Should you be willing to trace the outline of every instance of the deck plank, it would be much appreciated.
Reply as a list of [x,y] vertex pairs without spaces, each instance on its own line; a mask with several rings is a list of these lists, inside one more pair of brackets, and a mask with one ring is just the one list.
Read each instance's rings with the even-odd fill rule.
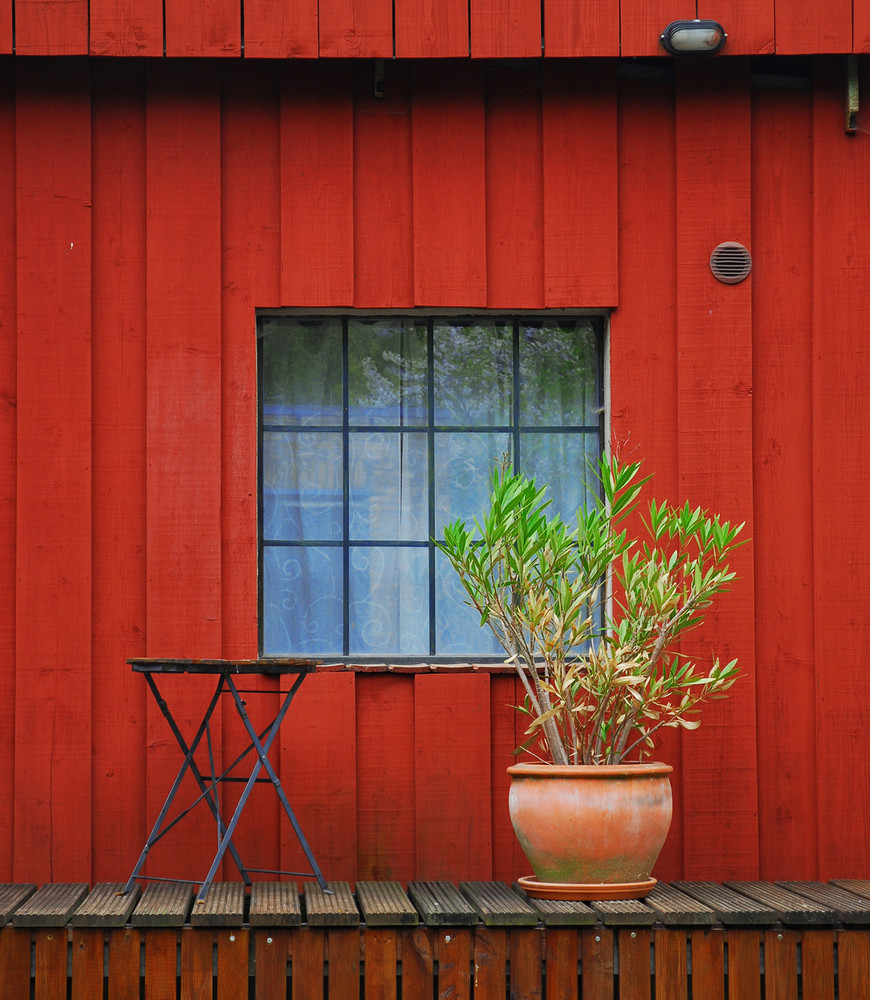
[[836,914],[833,910],[823,906],[816,902],[805,899],[776,885],[757,881],[730,881],[723,884],[728,888],[747,896],[775,911],[782,924],[807,926],[812,925],[831,925],[836,923]]
[[673,887],[705,904],[715,911],[720,921],[727,926],[754,926],[775,924],[779,918],[773,909],[715,882],[678,882],[671,883]]
[[53,883],[44,885],[23,902],[12,915],[11,922],[15,927],[60,927],[66,925],[72,913],[87,895],[89,886],[85,883]]
[[629,927],[652,926],[658,919],[658,913],[639,899],[627,899],[625,900],[590,900],[589,905],[598,915],[602,923],[608,927]]
[[805,881],[782,881],[775,884],[797,895],[811,900],[834,911],[841,922],[845,924],[870,924],[870,900],[837,886],[821,882]]
[[100,883],[95,886],[87,897],[70,917],[70,924],[75,927],[122,927],[126,925],[139,899],[140,889],[136,885],[127,895],[122,894],[124,883]]
[[299,892],[295,882],[256,882],[252,885],[250,902],[249,919],[251,926],[295,927],[302,924],[302,916]]
[[539,920],[546,926],[553,927],[591,926],[598,921],[598,914],[586,902],[569,900],[549,900],[530,897],[516,881],[512,887],[514,892],[521,896],[537,912]]
[[477,913],[467,900],[452,883],[436,881],[409,882],[408,893],[423,921],[428,926],[470,926],[478,923]]
[[532,926],[538,923],[537,913],[525,899],[511,890],[507,885],[501,882],[477,881],[460,882],[460,891],[474,908],[486,926]]
[[378,882],[364,881],[356,883],[357,902],[365,923],[370,926],[415,926],[419,921],[418,913],[399,882],[395,881]]
[[131,917],[131,925],[142,927],[171,927],[184,926],[194,895],[193,885],[187,883],[175,882],[158,882],[147,886]]
[[306,918],[308,925],[318,927],[357,926],[360,922],[360,914],[350,890],[349,882],[327,882],[328,893],[324,891],[317,882],[304,885],[304,897]]
[[645,899],[645,904],[657,913],[660,921],[667,926],[709,926],[717,923],[718,919],[714,910],[709,906],[669,885],[659,882]]
[[190,917],[190,926],[235,927],[241,927],[244,921],[245,887],[241,882],[212,883],[204,900],[194,905]]
[[8,883],[0,885],[0,928],[8,923],[15,910],[31,896],[36,892],[37,887],[35,883]]

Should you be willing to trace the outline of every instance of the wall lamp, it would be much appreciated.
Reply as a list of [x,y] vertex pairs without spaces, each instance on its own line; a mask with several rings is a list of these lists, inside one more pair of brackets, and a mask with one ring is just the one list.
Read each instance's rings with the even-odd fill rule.
[[671,22],[660,36],[660,40],[664,48],[670,53],[676,55],[692,53],[712,54],[719,50],[725,43],[727,36],[721,24],[715,21],[706,19],[697,19],[693,20],[680,20]]

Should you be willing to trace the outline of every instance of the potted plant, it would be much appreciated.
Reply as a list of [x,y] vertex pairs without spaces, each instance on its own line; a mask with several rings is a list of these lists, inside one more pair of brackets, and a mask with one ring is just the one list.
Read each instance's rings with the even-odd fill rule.
[[743,529],[697,508],[650,501],[643,518],[633,514],[648,478],[640,475],[641,464],[604,456],[595,469],[598,487],[594,501],[578,509],[575,525],[550,512],[546,490],[502,461],[494,470],[489,508],[471,528],[460,519],[448,525],[438,546],[449,559],[482,623],[492,629],[521,679],[526,697],[518,709],[528,717],[527,739],[516,752],[529,751],[542,762],[511,766],[511,822],[536,875],[519,880],[529,894],[553,898],[639,898],[656,883],[649,873],[665,840],[671,817],[670,766],[646,761],[659,731],[667,727],[698,728],[697,710],[703,702],[724,696],[738,676],[736,660],[722,666],[717,658],[704,667],[676,647],[682,637],[701,623],[706,608],[736,577],[727,563]]

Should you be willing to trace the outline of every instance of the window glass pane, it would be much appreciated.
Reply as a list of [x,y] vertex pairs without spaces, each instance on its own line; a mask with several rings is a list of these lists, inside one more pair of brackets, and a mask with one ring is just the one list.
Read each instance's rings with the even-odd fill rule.
[[468,604],[468,597],[456,574],[443,554],[438,551],[435,566],[436,600],[436,647],[441,655],[492,657],[504,658],[506,655],[488,626],[481,626],[479,612]]
[[262,392],[263,424],[268,425],[334,425],[342,422],[342,326],[340,321],[332,319],[302,321],[278,317],[264,321],[261,327],[262,343]]
[[521,384],[520,393],[520,424],[528,426],[571,426],[598,425],[597,366],[596,362],[597,342],[594,329],[588,319],[522,323],[519,340]]
[[428,547],[415,548],[366,546],[350,548],[350,653],[361,655],[418,655],[428,650]]
[[538,485],[547,485],[547,496],[553,500],[552,509],[559,512],[566,522],[572,526],[576,525],[576,513],[580,505],[594,502],[594,494],[589,487],[590,473],[589,462],[596,463],[600,452],[597,435],[542,433],[524,435],[522,439],[522,464],[524,472],[535,479]]
[[284,654],[341,655],[343,630],[342,553],[340,548],[265,546],[263,558],[263,640],[265,650],[272,655]]
[[349,533],[352,540],[427,540],[429,533],[428,508],[428,442],[425,434],[372,432],[351,434],[349,442],[350,473],[349,510]]
[[263,540],[281,540],[334,541],[342,538],[342,439],[339,433],[265,432],[263,436]]
[[480,515],[488,500],[494,466],[510,450],[511,440],[509,435],[504,433],[445,433],[437,434],[435,442],[435,531],[441,537],[444,525],[460,518],[468,522]]
[[428,393],[427,324],[398,318],[386,320],[350,320],[348,324],[348,343],[349,421],[351,425],[368,424],[401,426],[426,424]]
[[434,327],[434,390],[435,424],[457,426],[509,426],[511,422],[513,379],[513,324],[479,318],[472,321],[437,322]]

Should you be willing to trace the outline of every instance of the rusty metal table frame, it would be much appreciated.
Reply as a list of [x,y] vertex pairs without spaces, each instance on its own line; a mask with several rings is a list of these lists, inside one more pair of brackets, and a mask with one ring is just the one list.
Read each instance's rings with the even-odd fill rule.
[[[200,802],[205,801],[217,824],[218,848],[196,897],[196,903],[203,903],[224,855],[229,852],[245,884],[251,885],[250,872],[315,877],[323,890],[328,891],[324,877],[306,840],[281,783],[267,756],[296,694],[307,675],[314,671],[318,661],[292,659],[230,660],[136,658],[128,661],[134,672],[142,673],[183,754],[183,760],[159,815],[122,893],[128,893],[138,878],[157,881],[199,881],[170,879],[139,875],[153,846]],[[310,873],[245,868],[232,837],[255,783],[268,780],[259,776],[263,769],[274,788],[311,868]],[[188,745],[155,681],[158,675],[177,674],[216,675],[216,687],[192,740]],[[238,677],[253,675],[295,675],[295,679],[281,699],[279,710],[270,723],[259,734],[251,723],[242,694],[236,681]],[[224,694],[230,695],[250,740],[248,745],[229,767],[217,774],[211,745],[210,720]],[[244,788],[231,818],[225,823],[221,814],[217,791],[220,783],[225,781],[245,781]],[[175,817],[167,821],[170,808],[188,771],[199,786],[200,795]],[[252,750],[257,755],[247,780],[229,776]],[[209,773],[205,776],[194,758],[204,736],[208,747]]]

